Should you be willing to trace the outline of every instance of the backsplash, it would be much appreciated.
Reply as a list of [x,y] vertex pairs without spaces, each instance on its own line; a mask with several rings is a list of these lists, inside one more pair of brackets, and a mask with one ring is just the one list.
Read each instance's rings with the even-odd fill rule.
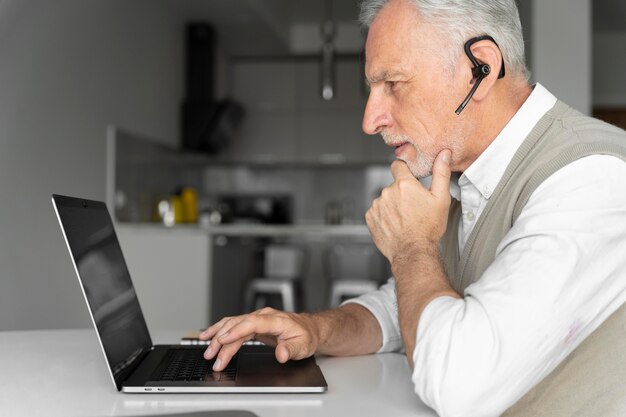
[[253,195],[257,194],[270,195],[291,195],[293,200],[293,222],[303,224],[338,223],[345,224],[364,223],[364,215],[373,198],[379,195],[380,189],[392,181],[388,166],[351,166],[325,165],[319,166],[284,167],[246,166],[212,166],[204,168],[202,193],[206,196],[216,196],[228,194]]
[[[117,220],[128,222],[147,222],[154,221],[155,208],[159,200],[167,198],[185,186],[192,187],[198,191],[198,208],[200,212],[218,209],[223,196],[242,196],[251,201],[289,201],[290,219],[293,223],[306,224],[364,224],[364,215],[373,198],[379,195],[380,189],[393,181],[387,165],[357,164],[235,164],[217,163],[202,155],[185,153],[123,130],[113,129],[109,136],[109,169],[114,171],[107,176],[113,184],[108,186],[107,202],[113,207]],[[250,199],[249,196],[262,196],[268,199]],[[231,216],[230,221],[238,221]],[[245,221],[252,219],[239,219]]]

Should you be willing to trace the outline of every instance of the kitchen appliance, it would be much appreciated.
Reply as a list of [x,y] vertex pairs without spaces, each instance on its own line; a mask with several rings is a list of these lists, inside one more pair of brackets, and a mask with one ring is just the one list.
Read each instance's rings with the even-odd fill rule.
[[293,222],[293,200],[291,195],[257,194],[259,195],[223,195],[219,197],[219,205],[222,218],[222,223],[250,223],[273,224],[289,224]]

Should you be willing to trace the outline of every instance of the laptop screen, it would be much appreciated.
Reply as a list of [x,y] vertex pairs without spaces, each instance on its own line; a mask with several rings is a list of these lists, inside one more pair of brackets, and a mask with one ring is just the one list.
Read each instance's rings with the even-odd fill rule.
[[111,219],[105,204],[101,202],[54,195],[53,200],[90,311],[116,385],[119,387],[125,369],[143,350],[151,348],[152,343]]

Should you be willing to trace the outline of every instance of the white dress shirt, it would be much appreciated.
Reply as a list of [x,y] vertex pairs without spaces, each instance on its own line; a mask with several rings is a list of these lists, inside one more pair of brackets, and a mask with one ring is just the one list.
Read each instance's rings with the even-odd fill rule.
[[[412,378],[416,393],[442,416],[496,416],[502,413],[545,377],[613,312],[626,301],[626,162],[613,156],[593,155],[572,162],[549,177],[534,192],[517,220],[498,247],[494,261],[479,280],[465,289],[462,299],[439,297],[425,307],[418,324],[415,349],[412,355],[415,365]],[[556,103],[556,98],[538,83],[525,103],[491,144],[451,187],[452,196],[461,201],[463,217],[458,229],[459,247],[461,253],[469,235],[517,149],[538,121]],[[367,307],[379,322],[383,337],[381,352],[402,350],[394,282],[392,277],[380,290],[348,301]]]

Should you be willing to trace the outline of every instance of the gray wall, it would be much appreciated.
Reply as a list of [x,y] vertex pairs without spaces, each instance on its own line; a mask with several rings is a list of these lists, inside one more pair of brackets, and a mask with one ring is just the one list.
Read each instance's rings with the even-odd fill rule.
[[0,2],[0,255],[0,330],[89,326],[85,307],[50,201],[50,193],[63,193],[101,199],[105,198],[105,131],[107,124],[114,123],[154,137],[175,139],[178,134],[178,108],[182,95],[182,22],[166,2],[146,0],[53,0],[5,0]]
[[[88,326],[86,311],[50,202],[50,194],[56,192],[105,199],[105,131],[107,124],[113,123],[150,137],[167,138],[173,143],[178,135],[178,105],[182,97],[182,20],[174,0],[0,0],[0,249],[0,330]],[[524,0],[533,4],[523,12],[531,15],[531,60],[535,78],[564,100],[583,111],[589,111],[591,103],[591,44],[589,0]],[[598,56],[609,63],[616,59],[615,50],[623,50],[623,37],[609,39],[609,46]],[[603,85],[601,76],[597,75],[597,84],[607,94],[611,92],[611,84]],[[622,91],[616,100],[623,105],[625,90],[621,81]],[[624,79],[622,71],[613,73],[615,78]],[[604,97],[606,103],[614,98]]]
[[611,108],[612,107],[626,107],[626,21],[622,31],[607,32],[594,34],[593,43],[593,101],[595,106]]
[[533,80],[539,82],[559,98],[578,110],[587,114],[591,114],[592,102],[592,57],[591,53],[592,43],[591,0],[532,0],[530,33],[531,41],[531,65]]

